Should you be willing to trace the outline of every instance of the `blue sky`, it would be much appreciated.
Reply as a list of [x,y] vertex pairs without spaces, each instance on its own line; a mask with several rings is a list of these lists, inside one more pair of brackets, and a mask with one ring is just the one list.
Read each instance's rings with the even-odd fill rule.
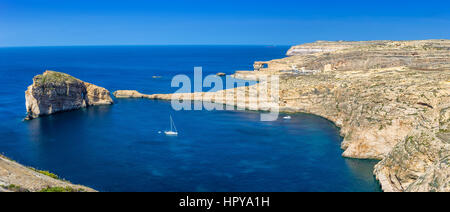
[[0,46],[42,46],[65,45],[136,45],[205,44],[243,44],[288,45],[310,42],[317,40],[379,40],[383,39],[398,40],[450,38],[450,2],[433,0],[421,1],[382,1],[320,0],[316,1],[270,0],[169,0],[161,1],[123,0],[0,0]]

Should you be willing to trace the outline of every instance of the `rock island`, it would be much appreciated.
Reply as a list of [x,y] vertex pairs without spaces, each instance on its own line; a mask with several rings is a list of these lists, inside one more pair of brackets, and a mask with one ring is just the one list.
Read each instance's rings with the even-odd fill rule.
[[67,74],[53,71],[45,71],[42,75],[38,75],[33,78],[33,84],[29,86],[25,94],[27,115],[26,119],[32,119],[40,116],[53,114],[59,112],[79,109],[85,107],[99,105],[106,105],[113,104],[113,100],[110,96],[110,92],[104,88],[88,83],[82,81]]

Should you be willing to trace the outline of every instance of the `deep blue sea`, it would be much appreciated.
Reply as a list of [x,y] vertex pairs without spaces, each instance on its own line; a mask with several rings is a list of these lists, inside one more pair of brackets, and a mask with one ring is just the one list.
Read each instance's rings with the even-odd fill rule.
[[[341,157],[339,130],[329,121],[316,116],[305,114],[292,114],[292,120],[280,120],[273,122],[260,122],[260,113],[250,111],[173,111],[170,102],[142,99],[117,99],[115,105],[94,107],[54,115],[24,122],[25,110],[24,90],[32,83],[32,78],[48,69],[67,73],[85,81],[107,88],[112,92],[119,89],[134,89],[146,93],[169,93],[177,89],[169,87],[172,77],[178,74],[192,74],[194,66],[202,66],[204,75],[222,72],[230,74],[237,70],[251,70],[254,61],[283,58],[289,46],[108,46],[102,47],[40,47],[0,48],[0,153],[28,166],[50,171],[74,183],[86,185],[101,191],[381,191],[372,174],[373,166],[377,161],[349,159]],[[169,128],[169,114],[172,115],[180,134],[176,137],[167,137],[157,132]],[[163,76],[156,79],[151,76]]]

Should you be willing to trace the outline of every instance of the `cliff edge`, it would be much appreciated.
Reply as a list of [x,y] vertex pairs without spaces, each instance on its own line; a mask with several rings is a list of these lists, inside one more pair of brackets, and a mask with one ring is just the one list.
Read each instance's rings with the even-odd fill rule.
[[38,75],[33,78],[33,84],[29,86],[25,93],[27,116],[27,120],[39,117],[40,116],[53,114],[59,112],[77,109],[89,106],[114,104],[110,96],[110,92],[104,88],[88,83],[82,81],[67,74],[53,71],[45,71],[42,75]]

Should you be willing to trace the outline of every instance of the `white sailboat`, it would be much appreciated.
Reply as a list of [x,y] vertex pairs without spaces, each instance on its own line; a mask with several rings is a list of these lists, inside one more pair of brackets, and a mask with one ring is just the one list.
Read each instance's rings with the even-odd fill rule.
[[171,127],[170,131],[164,131],[164,133],[168,136],[177,136],[178,134],[177,130],[173,121],[172,117],[170,115],[170,127]]

